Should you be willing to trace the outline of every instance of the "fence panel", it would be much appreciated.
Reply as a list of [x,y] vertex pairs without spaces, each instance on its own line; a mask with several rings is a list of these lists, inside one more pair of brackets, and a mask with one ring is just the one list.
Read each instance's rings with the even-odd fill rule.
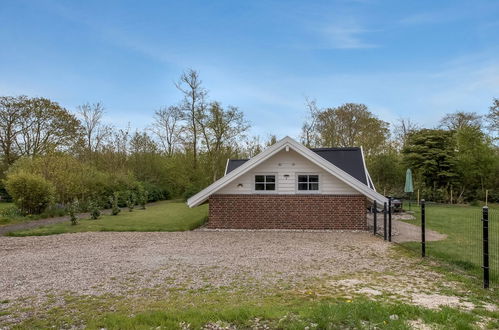
[[381,237],[388,239],[388,205],[381,204],[376,202],[371,205],[369,209],[370,212],[367,215],[367,225],[369,232]]
[[427,206],[427,214],[426,218],[427,230],[426,234],[427,240],[427,255],[431,257],[438,258],[455,265],[469,272],[479,282],[481,281],[483,272],[482,267],[483,263],[482,236],[482,208],[456,205],[429,203]]
[[489,208],[489,260],[490,282],[490,286],[493,287],[499,288],[499,209],[495,208]]
[[[481,285],[483,280],[483,213],[481,207],[443,204],[425,202],[425,253],[427,257],[436,258],[457,266],[467,271],[477,281],[477,285]],[[407,212],[407,203],[402,213],[393,213],[393,241],[413,251],[421,256],[422,252],[421,206],[413,208],[413,212]],[[489,279],[490,287],[499,287],[499,209],[492,207],[489,211]]]

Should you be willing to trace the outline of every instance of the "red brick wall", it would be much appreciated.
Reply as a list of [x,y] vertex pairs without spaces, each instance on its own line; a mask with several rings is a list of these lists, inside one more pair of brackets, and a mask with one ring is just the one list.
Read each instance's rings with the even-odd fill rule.
[[238,195],[212,195],[209,200],[209,218],[207,228],[258,229],[334,229],[357,230],[367,230],[366,209],[366,198],[361,195],[320,195],[316,194],[306,195],[293,195],[242,194]]

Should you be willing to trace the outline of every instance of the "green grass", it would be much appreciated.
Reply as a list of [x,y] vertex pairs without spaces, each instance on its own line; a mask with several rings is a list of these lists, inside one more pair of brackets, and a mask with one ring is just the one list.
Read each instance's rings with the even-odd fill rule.
[[97,220],[84,219],[80,221],[78,225],[71,225],[70,221],[27,230],[12,232],[7,235],[11,236],[40,236],[66,233],[87,232],[110,231],[139,231],[143,232],[166,231],[178,231],[191,230],[203,224],[207,216],[207,205],[203,205],[192,209],[188,208],[184,202],[176,201],[163,201],[151,205],[145,210],[135,209],[131,212],[124,208],[118,216],[105,215]]
[[445,307],[438,310],[432,310],[394,301],[374,301],[364,298],[357,298],[350,300],[332,297],[313,297],[291,291],[262,295],[245,292],[228,292],[222,289],[211,292],[187,292],[181,293],[169,292],[155,299],[129,299],[122,297],[78,297],[68,296],[64,297],[65,304],[52,308],[47,311],[32,314],[32,317],[13,327],[21,329],[32,328],[57,328],[84,327],[88,329],[170,329],[180,329],[182,324],[190,324],[190,329],[200,329],[208,323],[217,323],[221,325],[233,325],[243,329],[265,329],[264,325],[271,329],[347,329],[366,329],[371,328],[394,329],[409,329],[407,321],[419,320],[420,323],[436,326],[440,328],[471,329],[479,319],[478,315],[488,315],[492,321],[488,325],[492,328],[497,325],[498,313],[477,312],[478,314]]
[[[13,218],[7,217],[0,215],[0,226],[14,223],[21,222],[24,220],[23,217],[17,217]],[[4,210],[15,204],[12,203],[4,202],[0,202],[0,213]]]
[[[482,207],[458,205],[438,205],[426,204],[426,228],[439,232],[448,236],[445,240],[430,242],[426,242],[426,252],[428,256],[438,258],[450,263],[458,266],[468,271],[477,277],[480,277],[482,273]],[[491,280],[493,284],[499,285],[499,207],[495,205],[490,206],[489,233]],[[406,221],[420,226],[420,208],[413,208],[416,212],[417,221]],[[409,247],[420,250],[420,243],[412,242],[403,244]]]

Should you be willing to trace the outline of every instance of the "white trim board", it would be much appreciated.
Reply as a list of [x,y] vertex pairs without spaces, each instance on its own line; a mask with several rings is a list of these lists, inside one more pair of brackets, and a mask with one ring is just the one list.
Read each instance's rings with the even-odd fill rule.
[[323,158],[308,148],[287,136],[263,151],[215,182],[187,200],[188,207],[194,207],[199,205],[206,201],[213,194],[233,181],[241,175],[265,161],[283,149],[290,148],[295,151],[351,187],[372,201],[376,200],[379,203],[388,202],[388,199],[371,188],[367,185],[361,182],[349,174]]

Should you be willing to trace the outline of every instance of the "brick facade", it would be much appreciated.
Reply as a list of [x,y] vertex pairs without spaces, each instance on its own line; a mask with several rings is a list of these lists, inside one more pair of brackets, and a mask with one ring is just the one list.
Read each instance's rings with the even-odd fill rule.
[[317,194],[301,195],[281,195],[259,194],[215,195],[209,197],[209,219],[206,228],[245,229],[313,229],[317,230],[324,229],[367,230],[366,207],[366,197],[361,195],[321,195]]

